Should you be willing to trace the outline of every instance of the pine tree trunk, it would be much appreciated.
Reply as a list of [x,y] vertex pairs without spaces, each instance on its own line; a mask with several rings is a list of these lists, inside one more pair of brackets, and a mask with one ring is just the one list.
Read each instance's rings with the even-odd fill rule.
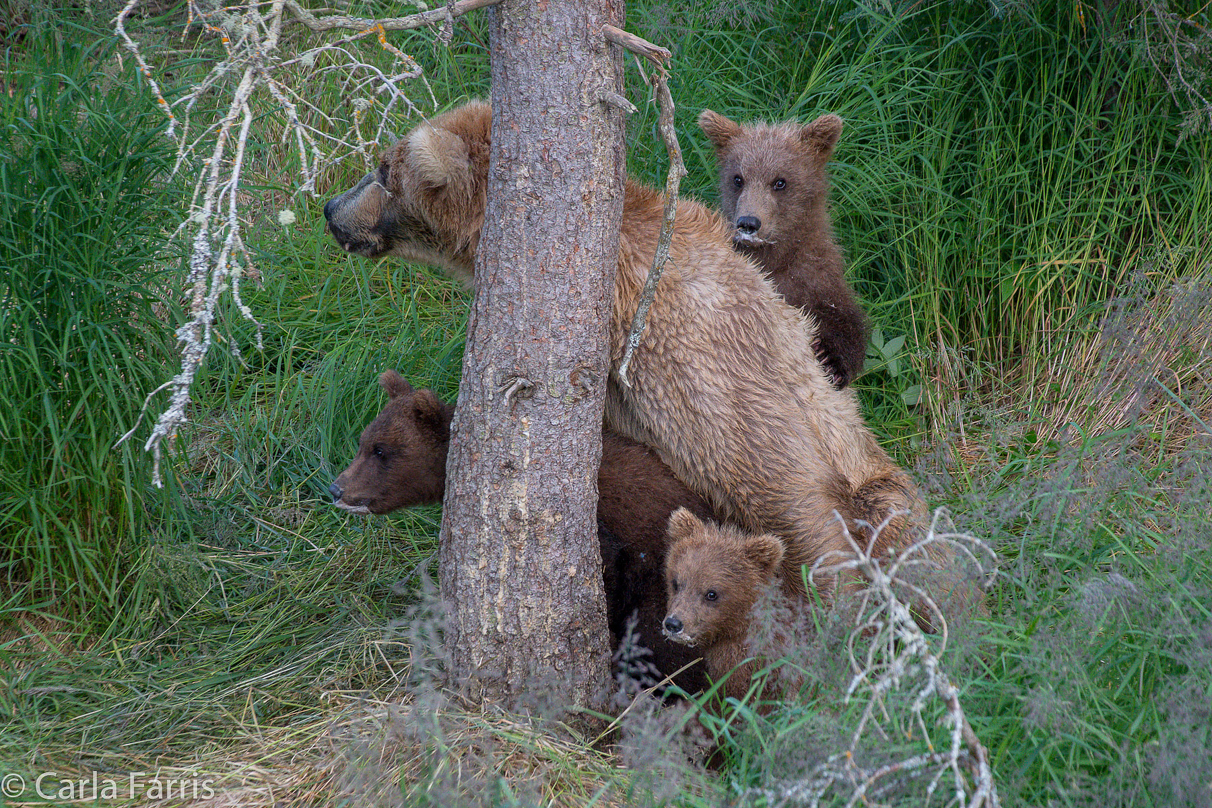
[[621,92],[622,59],[601,35],[603,24],[622,25],[622,0],[547,3],[506,0],[490,10],[493,118],[487,212],[476,263],[476,286],[448,462],[448,481],[441,535],[440,586],[448,616],[447,639],[455,681],[473,698],[516,705],[549,688],[565,707],[599,707],[608,680],[610,656],[595,515],[603,404],[608,370],[607,333],[616,262],[625,164],[621,113],[601,100],[606,92]]

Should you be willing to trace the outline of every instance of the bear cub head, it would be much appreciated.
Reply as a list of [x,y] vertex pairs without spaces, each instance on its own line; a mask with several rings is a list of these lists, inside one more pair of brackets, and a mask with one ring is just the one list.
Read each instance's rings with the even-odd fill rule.
[[441,501],[445,488],[446,460],[454,406],[442,403],[430,390],[415,390],[393,369],[380,375],[380,384],[389,396],[389,401],[380,413],[362,432],[357,453],[351,465],[337,477],[329,490],[337,507],[353,513],[383,514],[402,508]]
[[326,203],[324,209],[329,231],[344,250],[371,258],[390,255],[446,269],[453,277],[471,286],[475,254],[485,212],[492,109],[487,102],[472,102],[436,117],[419,126],[383,153],[377,169],[364,177],[355,187]]
[[732,527],[703,521],[683,507],[670,516],[668,531],[669,546],[665,565],[667,613],[662,625],[665,635],[675,642],[702,648],[710,670],[712,666],[712,650],[723,644],[743,642],[747,636],[751,610],[766,587],[776,581],[784,553],[783,541],[771,534],[751,535]]
[[797,242],[826,205],[829,187],[825,166],[832,155],[843,128],[842,118],[831,114],[823,115],[805,126],[793,123],[742,125],[705,108],[697,121],[715,148],[721,178],[720,208],[726,220],[735,228],[733,238],[738,247],[749,249],[772,247],[780,249]]

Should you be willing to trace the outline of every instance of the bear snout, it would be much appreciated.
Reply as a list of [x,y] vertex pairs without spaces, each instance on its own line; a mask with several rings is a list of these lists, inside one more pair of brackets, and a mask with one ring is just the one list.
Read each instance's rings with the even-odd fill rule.
[[685,634],[685,627],[681,619],[671,613],[665,619],[662,624],[663,634],[672,641],[685,645],[693,645],[695,640]]
[[733,233],[733,242],[735,246],[755,248],[765,246],[775,243],[766,236],[758,235],[762,227],[762,220],[755,216],[746,215],[735,218]]
[[373,513],[365,501],[356,504],[348,502],[343,499],[346,491],[339,483],[339,477],[338,481],[334,481],[329,487],[328,491],[333,498],[333,503],[337,508],[350,513],[363,515]]
[[323,209],[328,231],[344,251],[372,258],[377,257],[385,251],[381,236],[375,231],[383,217],[386,190],[382,188],[375,173],[370,173],[351,189],[325,203]]
[[[345,231],[336,223],[329,219],[327,226],[329,232],[341,248],[348,252],[354,252],[355,250],[353,235]],[[325,214],[327,218],[329,214],[329,207],[337,200],[333,200],[325,205]]]

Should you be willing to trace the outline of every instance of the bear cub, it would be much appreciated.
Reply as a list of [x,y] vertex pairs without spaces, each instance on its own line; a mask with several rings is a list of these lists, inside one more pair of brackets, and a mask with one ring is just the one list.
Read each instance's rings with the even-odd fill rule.
[[[670,516],[668,531],[669,548],[665,568],[668,608],[662,627],[668,639],[696,649],[703,655],[709,679],[714,683],[727,677],[722,689],[725,696],[741,700],[749,691],[753,675],[764,666],[750,632],[753,611],[761,596],[778,586],[778,575],[785,551],[781,540],[772,534],[755,535],[700,519],[686,509],[679,509]],[[773,640],[776,647],[785,646],[791,635],[776,624]],[[761,696],[778,696],[776,686],[768,682]]]
[[[707,503],[684,486],[650,449],[605,429],[599,478],[598,522],[609,627],[616,641],[624,636],[632,620],[631,635],[637,656],[623,661],[628,675],[647,687],[686,667],[673,677],[674,684],[691,694],[706,689],[705,670],[696,653],[661,636],[661,624],[665,615],[664,568],[666,552],[666,527],[671,513],[680,508],[706,519],[712,515]],[[416,390],[395,371],[388,370],[378,380],[390,399],[381,412],[361,433],[357,455],[349,467],[336,478],[329,490],[337,507],[355,513],[384,514],[402,508],[441,502],[445,491],[447,458],[454,405],[440,401],[431,390]]]
[[786,301],[810,315],[818,325],[815,352],[838,390],[849,384],[862,371],[869,331],[867,319],[844,275],[845,262],[834,239],[828,206],[829,181],[825,170],[844,125],[837,115],[823,115],[804,127],[794,123],[741,125],[706,108],[697,121],[715,148],[720,174],[720,207],[725,218],[734,227],[733,242],[736,249],[756,261],[769,275]]

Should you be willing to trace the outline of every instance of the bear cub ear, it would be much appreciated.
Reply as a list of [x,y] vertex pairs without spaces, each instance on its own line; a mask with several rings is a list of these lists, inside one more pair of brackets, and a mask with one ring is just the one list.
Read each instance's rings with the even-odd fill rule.
[[442,404],[431,390],[423,389],[415,392],[412,403],[412,411],[417,423],[425,426],[432,430],[438,439],[444,441],[449,440],[449,427],[444,421]]
[[819,117],[812,122],[802,127],[800,131],[800,138],[811,150],[817,153],[822,163],[829,160],[840,137],[843,127],[843,121],[839,116],[832,114],[827,114]]
[[745,556],[752,563],[756,565],[764,579],[772,576],[782,562],[784,554],[784,547],[782,541],[776,536],[772,534],[762,534],[746,538],[744,548]]
[[743,133],[741,125],[709,109],[704,109],[697,118],[700,127],[716,149],[717,154],[721,154],[727,151],[731,143]]
[[382,373],[379,378],[379,383],[382,388],[389,396],[392,399],[412,393],[414,388],[394,370],[387,370]]
[[671,546],[704,528],[705,524],[689,510],[684,507],[680,507],[671,514],[668,522],[667,533],[668,541]]
[[466,143],[456,134],[448,130],[430,125],[420,125],[408,137],[410,161],[423,182],[436,189],[447,188],[460,191],[469,190],[472,178],[471,161]]

